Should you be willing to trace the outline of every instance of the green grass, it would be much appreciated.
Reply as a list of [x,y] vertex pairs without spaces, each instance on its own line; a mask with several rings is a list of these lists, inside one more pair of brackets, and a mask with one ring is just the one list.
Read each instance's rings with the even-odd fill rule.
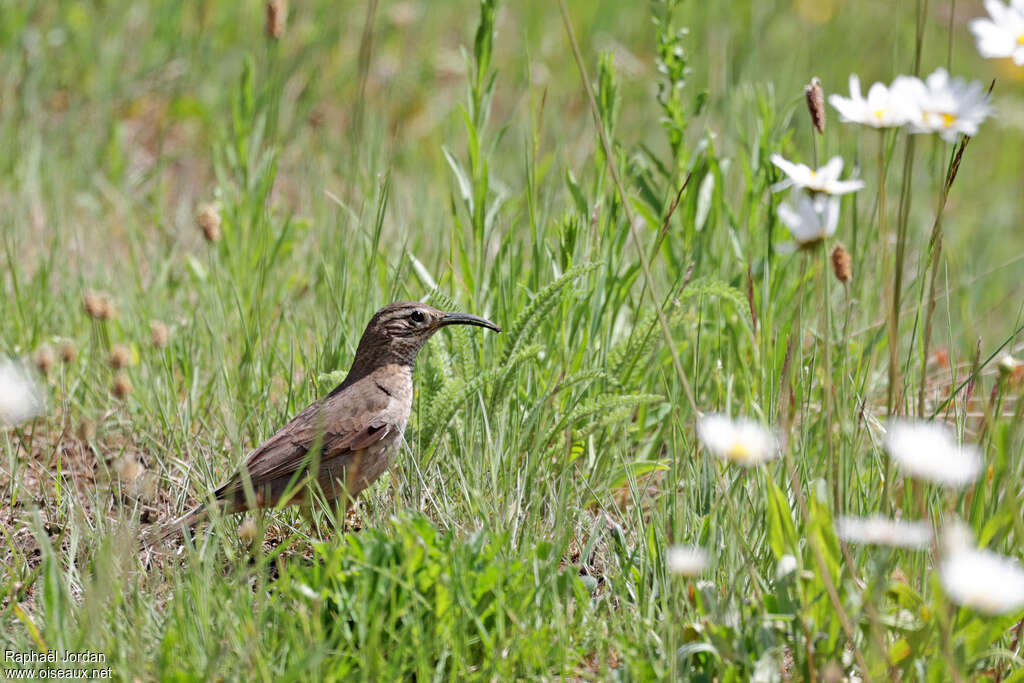
[[[78,357],[49,369],[47,415],[0,435],[0,641],[6,651],[101,651],[117,680],[501,679],[746,680],[811,679],[835,668],[877,679],[1004,680],[1024,663],[1018,613],[992,619],[951,605],[939,586],[932,553],[840,546],[832,526],[836,516],[895,512],[942,526],[960,516],[994,552],[1022,557],[1020,383],[999,376],[993,359],[1021,346],[1024,69],[979,59],[965,21],[984,12],[979,2],[678,2],[669,16],[663,3],[571,2],[569,10],[612,155],[605,154],[559,10],[549,3],[385,2],[369,12],[358,3],[293,2],[282,40],[266,39],[262,3],[0,2],[0,240],[3,264],[0,354],[23,357],[70,339]],[[813,146],[801,86],[817,74],[828,92],[846,93],[851,71],[868,83],[912,71],[917,17],[923,17],[922,73],[951,62],[953,73],[995,84],[996,114],[967,147],[945,210],[931,345],[923,348],[928,238],[953,145],[916,137],[898,349],[900,370],[894,412],[914,417],[923,384],[926,410],[982,447],[989,472],[958,494],[904,480],[887,464],[877,425],[886,419],[889,362],[885,266],[877,213],[877,138],[830,115],[818,156],[842,155],[868,187],[845,200],[837,237],[852,251],[854,274],[847,290],[831,279],[824,253],[780,255],[773,248],[789,236],[775,218],[773,152],[810,163]],[[321,541],[294,509],[253,517],[261,544],[239,539],[241,517],[217,519],[174,553],[139,558],[138,535],[189,508],[234,472],[244,455],[343,376],[372,311],[401,297],[486,316],[504,327],[501,336],[451,328],[436,336],[420,356],[407,443],[390,472],[364,494],[347,531]],[[697,444],[691,391],[698,411],[748,415],[776,426],[787,458],[743,472],[717,461]],[[666,554],[672,544],[702,544],[713,560],[699,581],[667,573]],[[887,223],[895,227],[906,135],[889,138]],[[116,343],[132,349],[131,395],[115,399],[108,356]],[[222,240],[208,244],[194,222],[197,208],[208,201],[220,208]],[[117,312],[109,322],[89,318],[82,297],[92,290],[109,293]],[[800,571],[777,579],[775,566],[784,554],[796,557]],[[153,320],[171,328],[166,348],[151,343]],[[820,24],[805,14],[812,5],[831,11]],[[684,57],[657,71],[678,45]]]

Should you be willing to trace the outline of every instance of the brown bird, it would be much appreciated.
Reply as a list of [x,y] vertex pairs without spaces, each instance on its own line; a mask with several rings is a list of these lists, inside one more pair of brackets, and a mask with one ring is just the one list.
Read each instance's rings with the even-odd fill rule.
[[[364,331],[346,379],[325,397],[310,405],[248,455],[237,474],[211,494],[216,502],[227,515],[256,508],[311,503],[309,482],[313,479],[326,501],[353,499],[381,475],[400,446],[412,406],[414,365],[419,351],[435,332],[448,325],[475,325],[501,332],[499,327],[486,319],[462,313],[448,313],[417,302],[395,302],[377,311]],[[157,532],[146,544],[150,544],[191,527],[209,516],[206,506],[201,505]]]

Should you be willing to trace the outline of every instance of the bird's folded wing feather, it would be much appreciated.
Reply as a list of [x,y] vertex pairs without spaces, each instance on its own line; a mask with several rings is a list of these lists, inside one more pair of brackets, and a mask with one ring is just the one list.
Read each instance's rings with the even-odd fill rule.
[[[317,402],[308,407],[248,456],[243,467],[254,487],[285,476],[289,476],[312,463],[307,454],[319,442],[321,463],[345,454],[364,449],[386,437],[395,427],[387,415],[358,415],[346,410],[344,415],[330,415],[338,412],[332,402]],[[218,499],[243,489],[242,474],[238,473],[215,492]]]

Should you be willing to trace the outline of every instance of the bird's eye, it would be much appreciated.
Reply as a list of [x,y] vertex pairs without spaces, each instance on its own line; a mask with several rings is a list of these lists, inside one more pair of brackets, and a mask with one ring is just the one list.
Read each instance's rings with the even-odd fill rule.
[[410,317],[413,322],[419,324],[424,323],[425,319],[424,313],[420,310],[415,310],[411,313]]

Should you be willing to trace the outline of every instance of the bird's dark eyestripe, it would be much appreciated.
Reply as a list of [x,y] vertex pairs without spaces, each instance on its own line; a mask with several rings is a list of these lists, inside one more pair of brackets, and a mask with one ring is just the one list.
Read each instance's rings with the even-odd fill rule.
[[387,316],[382,318],[380,322],[389,323],[397,321],[402,321],[410,316],[410,308],[403,308],[405,309],[400,309],[393,312]]
[[375,382],[376,387],[381,391],[390,397],[393,397],[393,394],[386,388],[381,384],[379,382]]

